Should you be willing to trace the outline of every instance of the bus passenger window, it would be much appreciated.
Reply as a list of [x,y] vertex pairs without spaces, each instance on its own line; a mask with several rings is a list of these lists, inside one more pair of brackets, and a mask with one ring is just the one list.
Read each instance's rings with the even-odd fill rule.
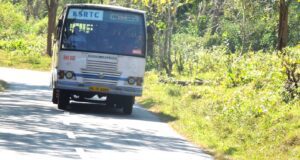
[[[62,49],[77,51],[81,51],[112,54],[133,55],[143,56],[145,52],[145,30],[144,23],[142,15],[134,15],[131,13],[124,12],[106,11],[101,11],[103,17],[98,19],[89,17],[74,17],[72,13],[66,20],[64,25],[63,42]],[[75,8],[72,12],[78,12]]]
[[79,26],[75,26],[74,29],[73,33],[70,35],[67,41],[67,45],[68,43],[71,48],[80,49],[85,49],[86,41],[85,37],[83,32],[80,31]]
[[141,53],[142,45],[142,37],[141,32],[140,34],[137,28],[130,26],[125,31],[123,37],[123,44],[124,42],[123,52],[124,52],[128,54],[143,54]]

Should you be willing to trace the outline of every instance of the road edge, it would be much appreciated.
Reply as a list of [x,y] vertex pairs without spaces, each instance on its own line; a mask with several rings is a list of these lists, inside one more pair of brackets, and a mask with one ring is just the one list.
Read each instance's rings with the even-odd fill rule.
[[151,114],[157,117],[159,121],[164,123],[169,124],[167,125],[175,131],[175,132],[181,136],[187,141],[192,144],[196,146],[200,149],[205,153],[214,158],[212,159],[219,160],[230,160],[230,158],[222,154],[218,153],[215,151],[200,144],[193,141],[185,134],[179,131],[171,122],[175,120],[173,118],[167,115],[161,113],[160,111],[148,108],[142,105],[140,101],[138,99],[137,102],[135,104],[149,112]]
[[0,80],[0,92],[1,92],[5,91],[8,87],[8,83],[2,80]]

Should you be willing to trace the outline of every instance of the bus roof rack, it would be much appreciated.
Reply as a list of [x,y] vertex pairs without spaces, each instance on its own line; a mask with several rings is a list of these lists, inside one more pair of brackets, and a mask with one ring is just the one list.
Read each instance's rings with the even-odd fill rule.
[[67,4],[66,7],[78,7],[82,8],[80,7],[93,8],[98,8],[109,9],[116,10],[127,11],[132,12],[145,14],[146,13],[145,11],[136,9],[128,8],[120,6],[107,5],[97,4],[81,3],[83,4]]

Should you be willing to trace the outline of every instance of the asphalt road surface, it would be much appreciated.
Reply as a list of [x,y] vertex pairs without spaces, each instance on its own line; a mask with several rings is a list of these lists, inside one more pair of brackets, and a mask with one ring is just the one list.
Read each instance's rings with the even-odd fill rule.
[[51,103],[51,91],[49,87],[50,74],[46,72],[41,72],[3,68],[0,68],[0,79],[4,80],[10,84],[10,88],[5,92],[0,94],[0,159],[31,160],[38,160],[42,159],[51,160],[67,159],[110,160],[205,160],[213,158],[194,145],[188,142],[169,127],[166,123],[160,122],[158,118],[137,105],[134,106],[133,114],[129,116],[125,116],[116,110],[111,110],[97,104],[93,104],[71,103],[71,109],[67,111],[58,110],[56,106]]

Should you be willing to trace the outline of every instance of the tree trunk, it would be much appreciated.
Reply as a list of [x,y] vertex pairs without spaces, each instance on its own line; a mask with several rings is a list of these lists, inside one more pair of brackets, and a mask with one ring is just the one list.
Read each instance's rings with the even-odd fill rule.
[[157,43],[158,45],[159,61],[159,66],[158,70],[161,71],[164,69],[164,56],[165,58],[164,53],[164,46],[163,39],[164,41],[163,36],[165,31],[160,31],[159,35],[157,39],[158,39]]
[[154,27],[151,25],[150,24],[147,28],[147,54],[152,58],[154,54],[154,33],[155,35]]
[[164,35],[164,48],[163,50],[164,58],[166,58],[166,60],[164,60],[164,69],[165,69],[168,76],[172,76],[173,64],[171,57],[172,39],[173,30],[175,18],[176,18],[178,3],[178,1],[173,1],[172,3],[168,4],[167,9],[166,18],[167,24]]
[[212,21],[212,26],[211,35],[214,35],[217,30],[219,23],[219,19],[220,15],[223,11],[223,0],[214,0],[213,5],[214,3],[214,7]]
[[[168,10],[168,18],[169,16],[168,21],[168,40],[167,49],[168,47],[167,54],[168,66],[169,72],[169,76],[171,76],[173,68],[173,63],[171,59],[171,54],[172,42],[173,26],[174,26],[175,14],[174,16],[171,12],[171,6]],[[177,5],[176,3],[175,5]]]
[[40,15],[39,16],[41,5],[42,7],[42,1],[38,0],[37,0],[34,5],[33,10],[33,15],[35,19],[38,19]]
[[55,29],[56,15],[57,10],[58,6],[58,1],[60,0],[50,0],[50,3],[49,0],[46,0],[46,2],[48,13],[48,25],[47,42],[47,48],[46,53],[50,56],[52,56],[52,34],[55,33]]
[[[151,22],[147,28],[147,55],[151,57],[152,59],[154,55],[154,47],[155,41],[154,37],[156,32],[155,24],[154,26]],[[147,7],[147,13],[148,13],[155,12],[153,13],[157,12],[155,5],[152,2],[152,0],[149,0],[146,9]],[[154,20],[150,14],[148,18],[151,20]]]
[[27,0],[26,9],[26,13],[25,11],[26,15],[26,20],[27,22],[32,14],[33,16],[33,0]]
[[164,33],[164,48],[163,52],[164,56],[163,64],[164,69],[165,69],[168,76],[171,76],[172,69],[171,52],[171,43],[172,25],[172,21],[171,8],[171,4],[169,4],[167,10],[166,21],[167,19],[167,26]]
[[242,50],[241,54],[244,54],[246,51],[246,14],[245,16],[246,12],[246,4],[245,0],[242,0],[242,7],[243,11],[242,16],[243,17],[242,22]]
[[170,71],[167,64],[168,60],[167,58],[167,60],[165,59],[169,56],[167,54],[168,50],[167,46],[168,42],[168,25],[164,32],[164,36],[163,40],[164,38],[163,49],[163,54],[162,65],[166,72],[168,76],[170,75]]
[[288,6],[287,2],[284,1],[286,0],[280,0],[279,13],[279,21],[278,38],[278,45],[277,49],[281,51],[284,47],[286,47],[288,39]]

